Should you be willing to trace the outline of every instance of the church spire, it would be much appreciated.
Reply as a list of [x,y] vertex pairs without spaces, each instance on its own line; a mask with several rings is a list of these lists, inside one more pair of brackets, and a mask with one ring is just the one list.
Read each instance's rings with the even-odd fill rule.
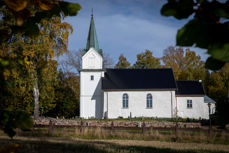
[[100,52],[98,41],[95,27],[93,16],[93,10],[92,8],[91,20],[89,30],[87,41],[86,47],[86,51],[87,51],[91,48],[93,47],[96,51]]

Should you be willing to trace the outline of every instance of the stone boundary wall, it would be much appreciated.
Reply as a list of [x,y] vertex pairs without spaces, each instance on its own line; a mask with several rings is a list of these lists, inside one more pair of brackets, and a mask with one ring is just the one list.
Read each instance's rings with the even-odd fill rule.
[[[110,121],[105,121],[87,120],[75,120],[57,119],[50,119],[44,118],[46,119],[39,119],[34,121],[34,126],[47,126],[52,125],[68,127],[76,127],[80,126],[93,127],[142,127],[142,126],[146,127],[165,128],[171,128],[176,126],[176,124],[175,122],[157,121],[116,121],[118,120]],[[178,128],[201,128],[201,124],[199,123],[192,123],[178,122]]]

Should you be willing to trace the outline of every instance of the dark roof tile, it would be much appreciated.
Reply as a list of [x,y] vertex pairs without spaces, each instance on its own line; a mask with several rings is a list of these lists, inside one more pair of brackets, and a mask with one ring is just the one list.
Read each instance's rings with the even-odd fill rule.
[[198,81],[176,81],[177,87],[176,94],[179,95],[204,95],[204,91],[202,85],[202,83]]
[[139,89],[143,90],[152,89],[176,89],[176,85],[172,69],[170,68],[160,68],[158,69],[106,69],[105,75],[103,79],[102,80],[102,89],[107,90],[132,90]]

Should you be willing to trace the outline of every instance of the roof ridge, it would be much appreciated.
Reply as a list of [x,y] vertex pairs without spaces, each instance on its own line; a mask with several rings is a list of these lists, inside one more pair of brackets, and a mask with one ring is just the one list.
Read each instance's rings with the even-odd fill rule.
[[186,82],[191,81],[195,81],[199,82],[199,80],[175,80],[178,81],[188,81]]
[[163,69],[173,69],[171,68],[154,68],[144,69],[136,68],[138,69],[134,68],[107,68],[105,69],[112,70],[150,70]]

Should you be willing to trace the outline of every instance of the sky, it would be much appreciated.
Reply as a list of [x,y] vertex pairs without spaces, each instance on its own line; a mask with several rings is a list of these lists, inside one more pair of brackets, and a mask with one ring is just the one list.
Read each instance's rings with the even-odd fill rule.
[[[93,10],[95,25],[99,43],[99,47],[113,59],[116,64],[121,53],[124,55],[131,64],[135,63],[136,59],[136,55],[148,49],[152,51],[155,57],[163,57],[163,51],[170,46],[176,46],[176,31],[183,26],[189,20],[178,20],[172,17],[165,17],[160,14],[160,10],[167,0],[78,0],[73,2],[79,3],[82,7],[77,16],[65,18],[65,21],[71,24],[74,30],[73,34],[69,36],[69,50],[73,52],[86,47],[86,42],[88,34],[92,7]],[[197,48],[190,48],[196,51],[198,55],[200,55],[205,61],[208,56],[205,51]]]

